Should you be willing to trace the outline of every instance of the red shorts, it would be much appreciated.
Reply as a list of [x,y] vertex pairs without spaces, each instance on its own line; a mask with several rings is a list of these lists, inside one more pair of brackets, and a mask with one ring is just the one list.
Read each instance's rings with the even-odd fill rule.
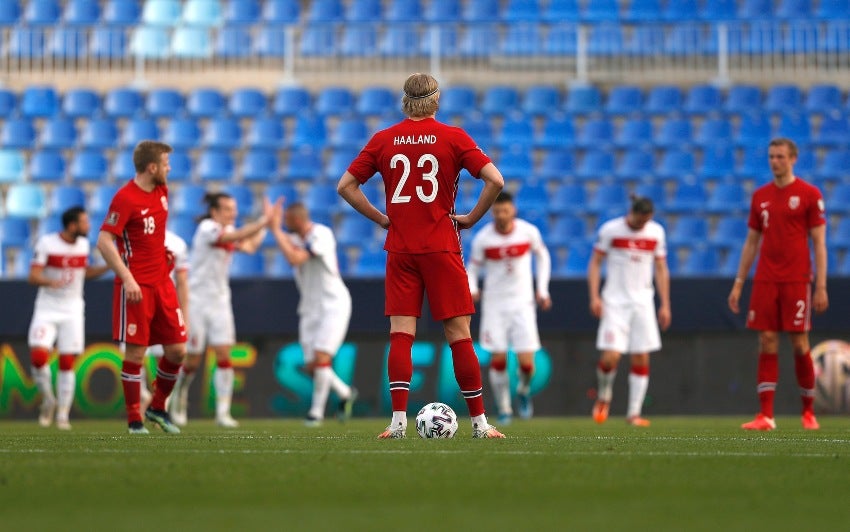
[[811,284],[806,282],[796,282],[777,283],[765,281],[755,281],[753,285],[750,302],[750,307],[747,318],[747,328],[764,331],[806,332],[810,330],[811,320]]
[[113,293],[113,337],[115,341],[144,346],[161,344],[166,345],[186,342],[186,332],[174,285],[169,280],[165,280],[156,286],[141,285],[142,299],[139,303],[130,303],[126,301],[123,284],[115,283]]
[[388,252],[385,286],[386,290],[385,311],[386,316],[409,316],[420,317],[423,301],[423,293],[427,294],[432,317],[438,321],[459,316],[472,315],[475,309],[469,289],[466,271],[460,253],[448,252],[439,252],[423,254],[411,254]]

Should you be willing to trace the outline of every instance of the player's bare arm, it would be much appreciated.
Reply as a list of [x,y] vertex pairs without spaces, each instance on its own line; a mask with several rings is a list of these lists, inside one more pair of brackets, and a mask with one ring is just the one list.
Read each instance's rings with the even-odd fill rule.
[[189,291],[188,270],[184,269],[178,269],[175,273],[175,286],[177,294],[179,306],[183,315],[184,327],[188,336],[189,328]]
[[823,224],[810,229],[810,236],[813,241],[815,269],[815,285],[813,301],[813,308],[818,314],[826,311],[829,305],[827,291],[827,260],[826,237],[826,225]]
[[236,242],[239,250],[248,253],[252,253],[257,250],[262,239],[262,231],[269,225],[272,214],[273,207],[270,201],[264,197],[263,209],[263,213],[257,220],[250,222],[239,228],[224,233],[219,237],[219,241],[223,243]]
[[670,296],[669,269],[667,264],[666,257],[658,257],[655,261],[655,283],[660,302],[659,308],[657,313],[659,326],[662,330],[667,330],[671,324],[672,316],[670,302]]
[[550,310],[552,305],[551,298],[549,292],[549,283],[551,275],[551,257],[549,252],[545,245],[541,242],[535,251],[536,261],[536,301],[539,308],[544,311]]
[[343,175],[338,183],[337,191],[340,196],[361,214],[371,220],[385,229],[389,228],[390,222],[389,218],[370,202],[360,188],[360,183],[350,172],[346,171]]
[[44,267],[40,265],[31,265],[28,277],[28,283],[35,286],[53,288],[62,288],[66,283],[61,279],[49,279],[43,275],[44,271]]
[[597,318],[601,318],[603,310],[603,304],[600,296],[601,270],[602,263],[605,257],[603,253],[594,250],[591,257],[588,267],[587,277],[589,296],[589,308],[591,315]]
[[740,310],[739,301],[744,282],[753,263],[757,254],[761,233],[751,228],[750,228],[743,246],[737,274],[728,298],[728,305],[731,311],[737,314]]
[[492,163],[488,163],[480,171],[479,176],[485,184],[479,196],[477,203],[469,213],[464,215],[449,215],[458,225],[459,229],[467,229],[475,225],[487,212],[504,186],[504,178],[498,169]]
[[108,232],[100,230],[97,241],[97,248],[100,252],[109,267],[123,283],[127,301],[131,303],[136,303],[142,300],[142,296],[141,289],[132,274],[123,262],[118,252],[115,242],[115,236]]
[[105,274],[105,273],[111,269],[108,265],[104,264],[105,265],[87,266],[85,274],[85,279],[91,279],[99,277]]

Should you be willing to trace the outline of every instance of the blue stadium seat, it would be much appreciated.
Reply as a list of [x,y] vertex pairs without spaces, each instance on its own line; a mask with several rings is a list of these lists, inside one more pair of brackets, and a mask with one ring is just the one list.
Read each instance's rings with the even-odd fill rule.
[[358,213],[349,212],[342,215],[339,221],[336,225],[337,229],[336,231],[337,245],[343,247],[359,247],[362,245],[372,243],[375,239],[375,232],[376,224]]
[[300,200],[300,196],[296,187],[291,184],[278,183],[268,184],[265,190],[265,197],[269,198],[270,201],[274,202],[279,198],[284,198],[286,204],[291,204]]
[[26,167],[24,157],[21,151],[3,147],[0,151],[0,183],[11,183],[23,181],[25,177],[24,171]]
[[671,212],[682,213],[697,213],[702,212],[705,208],[707,200],[707,194],[705,188],[702,183],[680,182],[677,185],[667,206],[667,210]]
[[63,156],[58,151],[46,150],[34,152],[30,159],[28,170],[31,180],[46,182],[58,182],[63,180],[65,176],[65,162]]
[[242,131],[237,119],[226,117],[218,117],[208,121],[202,136],[202,146],[208,149],[215,150],[233,150],[240,147],[242,140]]
[[823,147],[833,148],[844,147],[850,142],[850,123],[848,123],[848,116],[839,110],[828,113],[823,117],[820,126],[816,134],[812,138],[813,144]]
[[461,20],[472,23],[491,22],[497,21],[500,12],[500,8],[498,0],[469,0],[464,3],[461,15]]
[[749,113],[742,115],[738,129],[734,137],[734,143],[740,147],[753,146],[759,146],[766,150],[771,134],[771,125],[769,116],[765,113],[754,111]]
[[815,172],[817,167],[817,162],[814,150],[806,150],[799,153],[797,161],[794,166],[794,174],[807,180],[811,179]]
[[791,54],[809,54],[818,52],[820,47],[827,43],[829,34],[828,32],[822,33],[817,23],[808,18],[797,20],[789,21],[785,29],[784,37],[782,40],[782,51]]
[[292,117],[298,114],[304,110],[312,108],[312,101],[310,93],[305,89],[298,87],[284,87],[276,91],[272,105],[272,109],[275,115],[281,117]]
[[290,24],[297,23],[300,17],[300,2],[297,0],[266,0],[263,7],[262,16],[263,21],[270,24]]
[[709,195],[705,208],[706,212],[713,214],[738,214],[747,212],[749,206],[746,192],[742,184],[738,183],[718,183]]
[[5,148],[19,148],[28,150],[32,148],[36,137],[36,131],[31,120],[24,118],[15,118],[4,121],[0,130],[0,144]]
[[780,85],[773,86],[769,89],[763,105],[764,110],[771,112],[786,112],[790,110],[799,109],[803,107],[803,99],[801,89],[794,85]]
[[498,48],[501,54],[508,56],[532,56],[541,54],[543,41],[540,26],[536,24],[522,23],[518,23],[508,26],[504,37],[499,44]]
[[[392,26],[388,27],[378,42],[378,51],[382,56],[391,57],[407,57],[423,55],[423,51],[418,26],[412,26],[403,25],[401,26]],[[426,39],[430,34],[426,33]]]
[[672,25],[665,39],[664,50],[666,55],[678,58],[696,56],[713,56],[717,54],[718,48],[716,29],[712,30],[712,26],[707,29],[702,25],[690,22],[682,22]]
[[625,48],[623,29],[620,24],[606,22],[591,27],[591,30],[588,39],[587,50],[590,55],[614,56],[622,54]]
[[339,197],[336,191],[336,183],[314,183],[307,189],[303,198],[303,202],[309,211],[317,215],[326,214],[332,214],[336,212],[339,201]]
[[723,106],[723,110],[728,113],[742,114],[751,112],[761,106],[762,98],[761,90],[759,87],[747,85],[736,85],[730,89],[726,100]]
[[[260,22],[262,11],[260,0],[228,0],[224,7],[222,15],[222,20],[225,27],[242,26],[250,26]],[[297,10],[297,1],[290,0],[285,2],[275,1],[265,2],[265,4],[272,6],[279,4],[296,5]],[[274,7],[269,7],[269,9],[274,9]],[[274,21],[279,23],[284,21]]]
[[100,6],[98,0],[69,0],[65,6],[62,16],[62,22],[67,25],[73,25],[92,26],[96,24],[100,17]]
[[586,149],[603,149],[611,145],[613,140],[614,128],[612,121],[608,119],[597,118],[587,120],[579,131],[576,141],[576,146]]
[[342,118],[329,137],[329,146],[333,148],[360,148],[365,144],[369,137],[369,130],[365,120],[357,117]]
[[649,118],[642,116],[637,116],[626,120],[621,124],[614,138],[614,145],[618,148],[628,149],[647,148],[651,145],[653,134],[653,128],[652,123]]
[[719,219],[715,228],[709,238],[709,243],[715,247],[727,249],[731,249],[740,248],[744,241],[747,233],[747,220],[745,216],[724,216]]
[[64,115],[71,118],[88,118],[97,113],[100,109],[100,98],[98,94],[92,90],[88,89],[71,89],[66,92],[62,101],[62,110]]
[[457,46],[458,55],[465,57],[487,57],[493,55],[496,50],[494,40],[498,33],[498,27],[493,24],[473,24],[467,25],[463,34]]
[[[550,228],[548,238],[546,238],[547,245],[554,247],[568,246],[577,241],[584,241],[588,232],[587,223],[583,217],[568,214],[564,214],[556,218]],[[570,211],[560,211],[564,213]]]
[[532,175],[533,163],[529,151],[525,148],[521,146],[512,146],[507,149],[503,150],[498,160],[498,167],[506,180],[516,180],[521,182],[530,180]]
[[532,121],[522,113],[516,111],[508,114],[503,121],[500,128],[497,132],[495,137],[496,145],[504,147],[520,145],[526,149],[531,147],[534,142],[534,127]]
[[570,113],[579,114],[586,114],[598,112],[602,110],[602,97],[598,88],[594,86],[587,86],[585,87],[574,87],[569,90],[565,103],[565,110]]
[[627,55],[634,56],[650,57],[662,55],[666,49],[666,40],[663,28],[650,23],[649,25],[639,25],[634,27],[628,37],[624,45],[624,50]]
[[[42,218],[46,216],[48,206],[45,192],[43,187],[37,184],[25,183],[17,183],[9,186],[6,195],[5,212],[7,217],[16,218]],[[0,238],[0,241],[7,243],[5,239]]]
[[441,90],[440,99],[440,113],[452,116],[459,115],[463,115],[477,108],[476,97],[476,92],[472,87],[455,85],[447,87]]
[[685,148],[691,144],[692,140],[691,122],[687,119],[671,117],[664,121],[656,131],[652,140],[655,146],[666,149],[673,148]]
[[62,10],[58,0],[30,0],[27,4],[23,15],[23,19],[25,23],[31,26],[52,26],[59,22]]
[[711,85],[699,85],[693,87],[689,90],[684,103],[684,111],[689,114],[693,114],[697,115],[713,113],[721,110],[722,97],[719,89]]
[[70,149],[74,147],[77,139],[77,131],[73,120],[69,118],[53,117],[43,124],[39,137],[38,143],[41,148],[46,149]]
[[284,179],[291,181],[297,180],[316,181],[321,178],[322,164],[321,154],[317,151],[299,143],[300,148],[296,151],[291,152],[285,166]]
[[551,27],[548,32],[543,43],[543,53],[547,55],[564,56],[574,56],[578,50],[578,26],[575,24],[558,24]]
[[48,203],[49,211],[53,214],[59,214],[72,207],[85,207],[86,203],[86,199],[85,194],[82,188],[75,186],[59,185],[53,187],[49,194]]
[[245,136],[244,141],[246,146],[253,149],[261,148],[266,149],[278,149],[284,147],[285,143],[285,131],[282,121],[273,117],[257,117],[251,124]]
[[163,59],[168,58],[171,52],[171,45],[170,36],[167,28],[156,26],[137,26],[133,30],[130,42],[130,51],[134,56],[149,59]]
[[362,248],[357,260],[354,265],[349,266],[349,274],[355,277],[381,277],[385,274],[386,262],[386,252],[379,247],[370,247],[366,248]]
[[502,14],[502,18],[506,23],[529,22],[539,22],[542,17],[542,10],[539,0],[509,0]]
[[258,149],[253,150],[246,152],[239,167],[239,172],[244,182],[258,182],[265,183],[277,180],[279,171],[277,154],[274,150]]
[[144,24],[159,26],[170,27],[175,25],[180,21],[182,8],[179,0],[145,0],[141,17]]
[[667,197],[665,186],[660,183],[647,183],[645,182],[637,184],[634,190],[634,194],[639,197],[650,199],[653,203],[656,211],[663,211],[666,209]]
[[814,13],[816,18],[828,20],[838,20],[846,18],[848,12],[850,12],[850,1],[846,0],[819,0],[818,5]]
[[343,149],[333,150],[327,160],[324,170],[325,177],[330,180],[338,180],[348,168],[350,164],[359,153],[359,148],[345,148]]
[[253,118],[265,112],[267,103],[265,95],[261,90],[253,88],[243,88],[241,89],[236,89],[231,95],[228,101],[228,109],[233,116],[237,118]]
[[668,232],[667,239],[671,246],[692,246],[707,241],[708,237],[708,222],[706,218],[702,216],[687,215],[679,217],[672,229]]
[[42,29],[19,26],[13,26],[10,33],[7,50],[8,55],[17,58],[25,59],[30,58],[36,59],[45,57],[45,33]]
[[703,156],[701,164],[697,172],[698,176],[704,180],[724,180],[732,178],[735,173],[735,154],[731,145],[724,143],[717,143],[703,148]]
[[[276,252],[272,254],[272,258],[265,271],[266,278],[289,279],[294,278],[294,270],[282,253]],[[268,247],[276,248],[277,244],[273,242],[269,241]]]
[[186,109],[191,116],[199,118],[211,118],[219,115],[225,112],[227,108],[227,102],[225,97],[219,90],[212,88],[200,88],[190,91],[186,104]]
[[[30,226],[29,221],[23,218],[11,217],[0,218],[0,241],[5,246],[26,248],[30,243]],[[0,252],[4,251],[0,248]]]
[[556,181],[560,184],[566,180],[566,177],[572,175],[575,169],[575,164],[572,151],[563,147],[565,145],[561,145],[544,151],[542,161],[539,166],[535,169],[535,177],[539,179]]
[[167,143],[176,149],[192,149],[198,147],[201,136],[201,131],[196,121],[191,118],[174,118],[166,126],[163,132],[163,141]]
[[699,11],[699,6],[700,2],[697,0],[677,0],[665,2],[662,8],[661,19],[667,22],[672,22],[676,23],[693,21]]
[[634,23],[657,22],[662,21],[662,9],[660,0],[632,0],[622,17],[621,20]]
[[183,110],[185,105],[185,101],[182,94],[178,90],[167,88],[154,88],[148,93],[145,105],[145,109],[148,115],[154,118],[170,118],[178,116]]
[[[811,2],[811,0],[780,0],[775,15],[777,18],[791,20],[810,19],[813,13]],[[823,0],[818,3],[823,4]],[[849,11],[845,11],[845,16]]]
[[118,190],[125,183],[121,182],[120,185],[106,184],[97,184],[93,188],[86,206],[87,211],[90,213],[92,221],[98,220],[105,216],[113,198]]
[[[249,28],[241,26],[225,26],[217,31],[213,45],[213,53],[215,57],[226,58],[244,58],[249,57],[254,53],[252,49],[252,38]],[[265,53],[265,44],[256,51],[261,55]],[[265,30],[261,29],[261,33]]]
[[492,146],[494,142],[492,122],[486,119],[479,113],[471,113],[464,117],[462,126],[470,137],[476,141],[477,145],[486,151]]
[[620,184],[603,184],[599,185],[587,204],[587,211],[597,215],[613,209],[625,209],[628,204],[628,196],[626,188]]
[[544,183],[532,183],[528,182],[522,184],[515,197],[516,203],[518,209],[529,222],[528,218],[536,216],[534,213],[545,213],[549,208],[550,193]]
[[[47,215],[47,217],[39,221],[36,235],[36,239],[46,234],[59,232],[63,230],[63,226],[60,214],[52,214],[58,211],[51,207],[51,212],[53,213]],[[99,220],[97,221],[92,220],[93,224],[99,223]],[[80,206],[84,206],[84,204],[75,204]],[[2,250],[0,250],[0,254],[2,254]]]
[[544,120],[542,130],[534,143],[541,148],[561,148],[572,143],[575,137],[575,132],[573,122],[570,118],[562,113],[550,113]]
[[123,28],[117,27],[95,27],[92,31],[89,43],[89,48],[88,52],[91,57],[99,59],[120,59],[126,56],[127,37]]
[[736,177],[743,179],[756,179],[769,174],[769,170],[767,153],[768,151],[766,146],[749,145],[743,147],[743,154],[741,159],[735,170]]
[[[310,22],[329,23],[342,21],[344,12],[343,6],[341,0],[316,0],[309,3],[309,10],[306,16],[306,20]],[[351,3],[354,10],[359,12],[361,8],[360,5],[364,3],[374,4],[374,0],[355,0]],[[378,17],[372,20],[378,20]]]
[[568,248],[566,258],[563,262],[557,262],[553,272],[556,276],[563,277],[582,277],[586,276],[587,268],[592,252],[592,245],[586,241],[573,241]]
[[368,25],[354,25],[344,27],[339,47],[339,53],[344,56],[351,57],[370,57],[378,54],[378,35],[375,27]]
[[336,29],[333,25],[327,24],[314,24],[306,26],[302,32],[299,46],[300,54],[307,57],[326,57],[333,56],[336,52],[337,46]]
[[169,205],[174,214],[181,214],[194,217],[200,216],[206,213],[206,206],[203,199],[207,191],[205,186],[187,183],[183,183],[170,194]]
[[376,22],[382,20],[382,5],[381,0],[353,0],[349,3],[348,8],[345,12],[345,19],[349,22]]
[[102,20],[105,24],[115,26],[132,26],[138,24],[141,13],[139,3],[125,0],[107,0],[103,7],[102,16]]
[[617,0],[595,0],[592,2],[587,2],[580,14],[582,20],[591,23],[616,22],[620,20],[619,5]]
[[85,148],[100,149],[110,149],[115,147],[119,138],[119,133],[115,121],[110,118],[95,118],[87,122],[83,128],[80,137],[80,145]]
[[230,277],[236,279],[246,279],[263,277],[265,272],[264,259],[262,253],[248,254],[249,253],[234,252],[230,268]]
[[327,136],[324,118],[315,114],[305,113],[300,113],[296,118],[290,141],[290,144],[295,147],[304,146],[315,148],[324,148]]
[[850,183],[846,182],[842,182],[835,185],[828,195],[826,197],[826,211],[835,215],[840,215],[845,216],[850,214]]
[[355,105],[355,109],[357,113],[363,116],[375,116],[380,115],[397,110],[400,104],[400,98],[392,91],[383,87],[368,87],[363,89],[359,96]]
[[578,0],[549,0],[542,12],[542,19],[549,23],[574,22],[578,21],[580,10],[578,4]]
[[483,94],[480,109],[483,113],[493,116],[493,115],[500,116],[506,114],[509,110],[514,109],[519,107],[519,93],[515,88],[507,86],[494,86],[485,90]]
[[340,115],[349,112],[355,106],[355,98],[351,90],[345,87],[337,86],[339,87],[327,87],[323,89],[317,94],[314,110],[321,115]]
[[[547,208],[550,213],[573,217],[581,216],[584,212],[587,201],[587,195],[585,187],[580,184],[562,184],[556,187],[554,194],[551,194],[548,203]],[[582,233],[586,233],[586,226]]]
[[581,160],[575,172],[575,176],[579,179],[587,181],[596,181],[601,180],[606,177],[614,175],[615,171],[615,166],[614,155],[608,151],[596,149],[590,149]]
[[727,118],[706,118],[700,125],[693,138],[693,142],[698,146],[704,148],[718,144],[726,143],[730,141],[732,137],[732,124]]
[[8,119],[17,108],[17,94],[7,89],[0,89],[0,118]]
[[197,173],[198,177],[202,182],[213,181],[229,181],[235,178],[235,167],[233,159],[229,152],[214,150],[208,150],[202,152],[198,158],[197,163]]
[[109,91],[106,95],[103,105],[106,115],[115,118],[130,118],[143,111],[144,99],[140,92],[131,88],[117,88]]
[[425,20],[430,23],[439,23],[450,22],[455,23],[459,21],[461,16],[461,4],[459,0],[442,0],[437,2],[436,1],[426,2],[423,15]]
[[182,22],[187,25],[206,28],[220,26],[223,21],[223,10],[219,0],[186,0],[183,8],[182,17]]
[[20,104],[21,116],[29,118],[45,118],[53,116],[58,112],[60,107],[58,94],[52,87],[46,86],[30,86],[25,89],[22,95]]
[[841,248],[846,251],[850,249],[850,218],[844,217],[840,217],[835,225],[834,230],[828,232],[830,245]]
[[772,136],[775,137],[783,137],[792,138],[799,145],[806,146],[812,141],[812,128],[809,114],[792,111],[780,115],[779,123]]
[[694,156],[691,151],[679,150],[668,150],[662,156],[655,171],[657,177],[663,180],[681,181],[694,174]]
[[654,174],[654,157],[652,151],[638,148],[626,151],[616,169],[615,176],[619,182],[646,182],[652,179]]
[[[131,148],[124,151],[118,152],[113,158],[110,169],[110,173],[114,181],[119,182],[123,182],[133,178],[135,175],[135,169],[133,164],[132,149]],[[172,175],[169,173],[169,181],[172,181]],[[105,212],[106,207],[102,208]]]
[[824,181],[839,181],[850,180],[850,151],[843,149],[833,149],[826,152],[820,164],[814,174],[817,179]]
[[173,214],[168,217],[167,229],[181,238],[191,247],[198,223],[194,217],[184,214]]
[[169,182],[181,182],[190,180],[192,175],[193,161],[185,152],[171,152],[169,159],[171,170],[168,176]]
[[737,18],[737,8],[738,0],[713,0],[711,1],[702,3],[702,6],[698,14],[699,19],[711,22],[726,21],[730,21]]
[[85,150],[75,154],[70,166],[69,171],[72,181],[77,182],[88,181],[101,182],[105,180],[108,175],[108,162],[103,153],[97,150]]
[[610,92],[604,108],[607,113],[620,115],[634,113],[640,111],[643,104],[643,95],[641,89],[636,86],[625,85],[614,87]]
[[[560,93],[557,88],[547,85],[538,85],[527,88],[522,97],[521,107],[522,111],[531,116],[547,116],[561,108],[561,98]],[[442,96],[441,98],[441,109],[442,107]]]
[[53,57],[59,59],[75,60],[86,56],[88,52],[88,40],[87,33],[84,29],[73,27],[62,27],[54,29],[48,43],[47,53]]
[[253,217],[256,209],[253,192],[248,185],[242,184],[227,183],[221,188],[221,192],[228,194],[235,200],[240,218],[248,218]]
[[186,59],[202,59],[211,58],[213,53],[213,42],[208,28],[188,26],[181,26],[174,29],[171,41],[171,56]]
[[0,3],[0,26],[12,26],[16,24],[21,14],[21,11],[19,1],[15,0],[12,0]]
[[[388,5],[384,16],[384,20],[391,23],[408,22],[417,22],[421,21],[424,15],[420,0],[391,0]],[[430,2],[438,4],[441,2]]]
[[740,0],[738,4],[738,18],[746,20],[767,19],[773,16],[773,0]]
[[677,273],[680,276],[704,276],[719,275],[720,257],[717,249],[710,246],[699,246],[691,248],[685,261],[679,267]]

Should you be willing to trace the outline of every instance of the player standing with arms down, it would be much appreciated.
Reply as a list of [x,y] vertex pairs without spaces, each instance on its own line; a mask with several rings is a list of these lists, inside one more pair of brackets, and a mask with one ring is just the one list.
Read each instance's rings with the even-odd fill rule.
[[[385,248],[388,253],[386,275],[386,313],[390,318],[390,347],[388,367],[393,414],[391,423],[378,438],[404,438],[407,424],[406,413],[412,369],[412,346],[426,291],[433,318],[443,322],[445,335],[451,347],[455,376],[468,406],[475,438],[504,438],[502,434],[487,422],[484,408],[480,367],[471,339],[470,318],[474,308],[462,259],[459,230],[472,227],[487,211],[504,185],[502,174],[463,130],[436,122],[435,115],[439,106],[439,86],[431,75],[417,73],[408,77],[404,85],[402,109],[407,119],[374,135],[341,178],[338,185],[339,194],[360,213],[388,230]],[[485,183],[476,205],[467,215],[455,215],[454,205],[460,171],[464,168]],[[387,196],[387,214],[382,214],[358,188],[377,172],[382,174]]]
[[[779,138],[769,142],[768,153],[773,180],[755,191],[752,197],[747,236],[743,246],[737,275],[728,298],[729,309],[738,314],[742,287],[757,254],[759,258],[755,273],[746,327],[759,331],[759,353],[757,384],[761,410],[754,420],[741,426],[748,430],[772,430],[776,428],[774,417],[774,397],[778,374],[779,331],[788,332],[794,354],[796,375],[802,399],[802,425],[805,430],[818,430],[819,426],[813,410],[815,376],[808,335],[811,324],[811,310],[821,313],[828,309],[827,280],[826,222],[824,203],[819,189],[795,176],[792,170],[798,155],[797,145],[789,139]],[[815,292],[812,300],[811,287],[812,274],[809,246],[809,238],[813,242],[815,265]]]
[[[631,354],[631,370],[629,378],[629,397],[626,421],[633,426],[649,426],[650,422],[640,416],[649,381],[649,353],[661,349],[659,326],[666,331],[671,321],[669,290],[669,272],[666,259],[666,235],[663,227],[652,219],[654,207],[649,198],[633,197],[629,214],[607,221],[600,227],[587,273],[591,314],[600,320],[597,338],[597,347],[601,352],[597,370],[598,386],[598,397],[593,409],[593,418],[598,424],[607,420],[617,366],[623,353]],[[607,277],[600,296],[601,272],[603,260],[607,260]],[[653,275],[660,301],[656,319],[653,280]]]
[[[535,304],[544,310],[550,310],[549,282],[551,273],[551,259],[537,226],[516,217],[517,212],[512,195],[502,191],[496,199],[491,210],[493,221],[485,226],[473,239],[471,256],[467,269],[470,290],[474,300],[481,299],[480,341],[483,348],[491,352],[489,376],[499,413],[500,423],[510,423],[512,413],[509,380],[506,370],[508,344],[518,353],[520,370],[517,390],[520,417],[526,419],[532,417],[533,409],[530,394],[530,381],[534,371],[534,355],[540,347]],[[486,269],[483,292],[479,297],[478,274],[481,265]],[[537,282],[536,296],[532,277],[531,253],[536,256]]]
[[141,369],[147,347],[154,344],[163,344],[164,354],[159,362],[152,401],[144,414],[146,419],[155,423],[166,433],[180,433],[165,410],[165,402],[173,388],[185,351],[186,331],[174,284],[168,279],[173,259],[165,246],[165,231],[168,213],[168,198],[167,177],[170,170],[169,159],[170,145],[155,141],[142,141],[134,148],[133,159],[136,176],[119,190],[113,199],[99,234],[97,246],[109,266],[116,274],[113,299],[113,339],[126,345],[121,377],[128,420],[128,429],[130,434],[147,434],[140,407]]
[[272,206],[265,200],[263,213],[257,220],[237,229],[234,225],[238,215],[238,209],[235,199],[227,193],[213,192],[205,195],[204,199],[208,206],[208,213],[199,224],[193,237],[190,262],[189,285],[189,302],[193,311],[189,319],[189,332],[188,351],[169,407],[175,423],[182,425],[187,424],[188,391],[207,345],[215,352],[217,366],[213,381],[216,394],[216,424],[225,428],[237,428],[239,423],[230,414],[234,382],[234,372],[231,359],[231,351],[235,341],[235,322],[232,308],[229,275],[233,252],[237,250],[246,253],[254,253],[258,250],[271,217]]
[[[35,245],[28,279],[29,283],[39,287],[28,334],[33,378],[43,397],[40,407],[39,424],[45,428],[52,423],[55,411],[57,428],[70,431],[69,415],[75,391],[75,374],[73,369],[75,358],[84,350],[84,280],[102,275],[108,270],[108,266],[89,266],[90,243],[87,238],[90,224],[88,216],[82,207],[73,207],[62,213],[63,231],[42,235]],[[54,343],[59,351],[59,370],[56,393],[53,393],[51,369],[47,362]]]
[[[305,424],[309,426],[320,426],[323,420],[329,393],[332,388],[341,400],[338,414],[342,422],[350,417],[357,392],[341,380],[333,370],[332,363],[346,336],[351,315],[352,304],[350,294],[340,275],[336,250],[336,241],[330,227],[312,222],[305,206],[300,203],[293,203],[284,214],[280,208],[275,209],[272,231],[276,241],[285,258],[295,269],[295,279],[300,295],[298,308],[299,322],[299,338],[304,356],[306,370],[313,376],[313,391],[311,407],[305,419]],[[291,234],[286,234],[281,227],[284,222]]]

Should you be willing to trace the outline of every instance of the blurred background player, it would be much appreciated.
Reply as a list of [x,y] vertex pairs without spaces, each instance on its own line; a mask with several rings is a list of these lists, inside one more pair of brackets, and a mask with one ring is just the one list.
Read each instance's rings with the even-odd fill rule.
[[170,170],[169,155],[173,149],[165,143],[147,140],[139,143],[132,152],[136,175],[114,195],[99,234],[97,246],[109,266],[115,273],[113,297],[113,339],[125,343],[125,355],[121,375],[130,434],[148,434],[141,415],[141,371],[148,345],[163,344],[164,355],[159,360],[152,399],[144,414],[145,419],[155,423],[166,433],[176,434],[181,431],[171,420],[164,405],[172,390],[185,354],[186,331],[174,284],[169,281],[170,261],[165,244],[165,231],[168,213],[168,198],[167,177]]
[[[607,221],[600,227],[587,273],[591,314],[600,320],[597,338],[597,347],[601,352],[597,371],[598,383],[598,397],[593,409],[593,419],[602,424],[608,417],[617,365],[623,352],[631,355],[627,423],[636,426],[649,426],[650,422],[640,416],[649,381],[649,353],[661,349],[659,328],[666,330],[671,322],[669,291],[669,273],[666,258],[666,235],[663,227],[652,219],[654,208],[650,198],[633,197],[630,210],[627,215]],[[602,263],[607,260],[606,280],[600,296]],[[653,281],[654,276],[660,302],[656,318]]]
[[[305,368],[313,377],[313,391],[311,407],[305,419],[307,426],[319,426],[323,420],[329,393],[332,388],[340,399],[338,414],[343,421],[350,417],[357,391],[342,381],[333,370],[332,361],[342,344],[347,333],[352,307],[351,296],[340,275],[336,250],[336,240],[330,228],[312,221],[305,206],[300,203],[292,203],[283,214],[282,208],[276,208],[271,228],[278,246],[286,259],[295,269],[295,279],[300,295],[298,308],[299,322],[299,340],[304,354]],[[283,223],[290,233],[285,233],[282,228]]]
[[238,216],[238,208],[234,197],[222,192],[212,192],[205,195],[204,200],[208,205],[207,214],[200,222],[193,237],[190,256],[189,287],[189,300],[192,311],[189,323],[188,353],[176,385],[175,394],[168,406],[176,424],[183,425],[187,424],[188,390],[201,363],[206,347],[211,347],[215,353],[217,366],[213,380],[216,397],[216,422],[220,427],[231,428],[239,427],[230,414],[234,381],[234,373],[231,360],[231,350],[235,342],[235,328],[229,281],[229,274],[233,251],[255,253],[259,248],[271,218],[272,208],[267,199],[264,203],[262,215],[256,220],[237,229],[234,225]]
[[[529,222],[517,218],[517,210],[511,194],[503,191],[497,197],[491,209],[493,220],[482,228],[473,239],[471,255],[467,268],[470,290],[474,301],[481,300],[480,344],[491,353],[489,376],[501,422],[509,423],[512,415],[511,396],[506,368],[508,346],[512,347],[519,358],[519,382],[517,388],[520,418],[527,419],[533,415],[533,409],[530,394],[530,381],[534,371],[534,356],[540,345],[536,319],[536,304],[545,311],[550,309],[549,281],[551,274],[551,259],[538,228]],[[482,294],[478,289],[478,275],[480,266],[484,266],[486,274]],[[536,259],[537,288],[535,293],[532,275],[532,253]]]
[[[762,409],[754,420],[741,426],[748,430],[772,430],[776,428],[774,417],[774,397],[778,374],[779,331],[787,332],[793,348],[796,374],[802,401],[802,424],[804,429],[817,430],[819,426],[813,410],[815,375],[808,334],[811,326],[811,310],[821,313],[829,307],[826,285],[827,274],[826,223],[824,201],[818,188],[795,176],[793,170],[798,154],[797,145],[789,139],[781,138],[770,141],[768,155],[773,181],[755,190],[752,197],[746,241],[743,245],[738,271],[728,299],[729,309],[738,314],[742,287],[757,254],[759,258],[755,273],[746,327],[759,331],[758,393]],[[811,290],[812,273],[809,246],[809,238],[813,243],[815,263],[815,290],[813,301]]]
[[[485,215],[504,185],[503,176],[464,130],[435,121],[440,95],[438,82],[430,75],[418,73],[408,77],[403,88],[402,111],[409,118],[374,135],[338,182],[338,193],[359,212],[388,231],[385,247],[387,251],[385,312],[390,318],[390,347],[388,367],[393,414],[391,423],[379,438],[405,438],[407,422],[406,414],[412,369],[412,347],[425,291],[434,320],[443,321],[445,335],[451,349],[455,376],[470,413],[474,438],[505,438],[498,430],[487,422],[483,400],[480,368],[471,338],[470,321],[474,309],[461,253],[459,230],[471,227]],[[473,176],[485,182],[474,208],[466,215],[455,215],[455,202],[460,171],[465,168]],[[359,187],[379,171],[382,176],[386,192],[387,215],[383,214],[366,197]]]
[[[189,268],[188,255],[188,247],[185,241],[171,230],[166,230],[165,242],[166,248],[171,253],[172,261],[171,281],[175,284],[178,301],[183,314],[184,320],[188,321],[189,315],[189,306],[188,272]],[[146,373],[143,366],[142,370],[141,403],[144,409],[150,402],[153,397],[146,384]],[[148,356],[161,357],[164,352],[161,345],[152,345],[147,352]],[[173,400],[173,393],[171,399]]]
[[[84,280],[102,275],[108,270],[107,266],[88,266],[90,246],[87,236],[90,226],[88,215],[82,207],[73,207],[62,213],[63,229],[59,232],[45,234],[38,239],[35,245],[28,278],[29,283],[38,287],[28,338],[30,348],[33,379],[42,395],[39,418],[39,424],[45,428],[52,423],[55,411],[57,429],[70,430],[69,415],[75,391],[75,375],[73,367],[76,358],[84,349]],[[51,370],[48,364],[49,354],[55,343],[59,353],[59,370],[55,396],[53,391]]]

